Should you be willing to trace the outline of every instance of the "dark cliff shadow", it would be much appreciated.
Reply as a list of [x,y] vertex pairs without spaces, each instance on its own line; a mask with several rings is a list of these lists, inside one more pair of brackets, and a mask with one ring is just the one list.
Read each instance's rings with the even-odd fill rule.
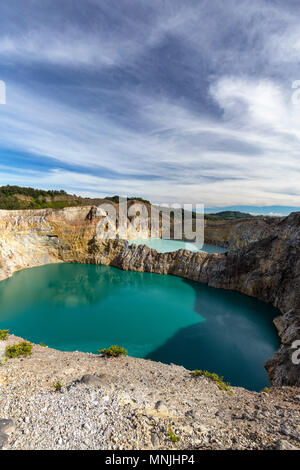
[[273,318],[279,314],[278,310],[273,307],[262,302],[239,293],[217,289],[185,280],[195,291],[194,310],[202,317],[202,321],[197,324],[179,330],[162,345],[150,353],[147,358],[152,360],[182,365],[188,369],[203,369],[218,373],[233,385],[244,387],[251,390],[260,390],[269,383],[267,374],[264,368],[264,362],[272,355],[279,345],[279,340],[276,329],[272,322]]

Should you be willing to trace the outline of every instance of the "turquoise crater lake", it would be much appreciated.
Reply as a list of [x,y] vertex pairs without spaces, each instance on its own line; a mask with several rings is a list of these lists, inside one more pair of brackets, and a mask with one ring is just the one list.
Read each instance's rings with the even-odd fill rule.
[[63,350],[77,350],[96,353],[98,349],[115,344],[123,345],[131,356],[148,358],[158,361],[178,364],[190,369],[202,368],[220,374],[234,385],[242,386],[252,390],[259,390],[268,384],[268,378],[264,368],[264,361],[273,355],[280,343],[272,319],[279,313],[276,309],[257,300],[238,293],[212,288],[174,276],[122,271],[112,267],[78,264],[55,264],[16,272],[13,277],[0,283],[0,329],[8,328],[15,334],[36,343],[42,342],[51,347]]

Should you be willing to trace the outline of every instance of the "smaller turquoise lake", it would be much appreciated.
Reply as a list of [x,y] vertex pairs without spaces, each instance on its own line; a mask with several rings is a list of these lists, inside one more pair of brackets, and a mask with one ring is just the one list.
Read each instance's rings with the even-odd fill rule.
[[269,384],[264,365],[265,360],[272,356],[280,344],[272,319],[280,313],[275,308],[257,300],[238,293],[212,288],[174,276],[124,271],[111,267],[82,264],[55,264],[25,270],[15,273],[13,277],[0,283],[0,329],[8,328],[15,334],[36,343],[42,342],[51,347],[63,350],[77,350],[96,353],[98,349],[115,344],[125,347],[131,356],[147,358],[162,362],[182,365],[188,369],[205,369],[219,374],[235,385],[258,391]]
[[147,238],[149,239],[144,239],[128,240],[129,245],[136,244],[144,244],[157,251],[160,253],[173,252],[182,249],[193,251],[200,251],[208,253],[223,253],[227,251],[227,250],[221,247],[214,245],[204,244],[200,248],[196,243],[180,240],[167,239],[155,238]]

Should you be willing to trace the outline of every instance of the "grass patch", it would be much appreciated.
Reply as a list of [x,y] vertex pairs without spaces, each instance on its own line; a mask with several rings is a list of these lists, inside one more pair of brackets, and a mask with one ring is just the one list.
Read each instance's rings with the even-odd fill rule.
[[103,355],[107,357],[113,357],[126,356],[128,353],[126,349],[117,345],[113,345],[108,348],[103,348],[105,349],[98,350],[98,353]]
[[180,440],[181,439],[180,436],[176,435],[172,429],[171,426],[171,424],[169,424],[168,435],[169,433],[169,438],[172,443],[177,444]]
[[0,340],[4,341],[5,340],[6,340],[9,334],[9,331],[11,330],[7,329],[6,330],[4,329],[2,330],[0,330]]
[[210,379],[215,382],[218,386],[220,390],[228,391],[229,392],[233,395],[230,384],[229,382],[224,382],[223,377],[218,376],[218,374],[209,372],[205,370],[195,370],[191,372],[191,376],[194,377],[203,376]]
[[54,386],[55,391],[60,392],[62,389],[62,383],[59,381],[55,383]]
[[271,389],[271,388],[266,387],[262,389],[261,392],[268,393],[270,393]]
[[24,341],[17,344],[15,344],[11,346],[7,346],[5,350],[5,356],[8,358],[24,357],[28,356],[32,354],[32,344],[26,341]]

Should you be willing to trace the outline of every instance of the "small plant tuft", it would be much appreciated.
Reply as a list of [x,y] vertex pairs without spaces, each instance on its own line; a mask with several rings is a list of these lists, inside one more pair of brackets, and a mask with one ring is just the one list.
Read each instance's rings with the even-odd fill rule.
[[59,381],[54,384],[54,388],[56,392],[61,392],[62,388],[62,383]]
[[266,387],[262,389],[261,392],[268,393],[272,392],[271,391],[271,388]]
[[42,342],[40,342],[39,345],[43,347],[47,347],[46,344],[45,344]]
[[128,353],[126,349],[117,345],[113,345],[108,348],[103,348],[105,349],[98,350],[98,353],[108,357],[113,357],[126,356]]
[[171,424],[169,424],[168,435],[169,433],[169,438],[172,443],[177,444],[180,440],[181,439],[180,436],[176,435],[173,431],[171,427]]
[[4,330],[0,330],[0,340],[4,341],[5,340],[7,339],[8,335],[10,330],[8,329],[2,329]]
[[228,391],[229,392],[233,395],[229,382],[224,382],[223,377],[218,376],[218,374],[209,372],[205,370],[195,370],[191,372],[191,376],[194,377],[203,376],[212,380],[219,386],[220,390]]
[[20,357],[24,356],[24,357],[28,356],[32,354],[32,344],[26,341],[25,341],[18,343],[11,346],[7,346],[5,350],[5,356],[8,358],[13,358]]

